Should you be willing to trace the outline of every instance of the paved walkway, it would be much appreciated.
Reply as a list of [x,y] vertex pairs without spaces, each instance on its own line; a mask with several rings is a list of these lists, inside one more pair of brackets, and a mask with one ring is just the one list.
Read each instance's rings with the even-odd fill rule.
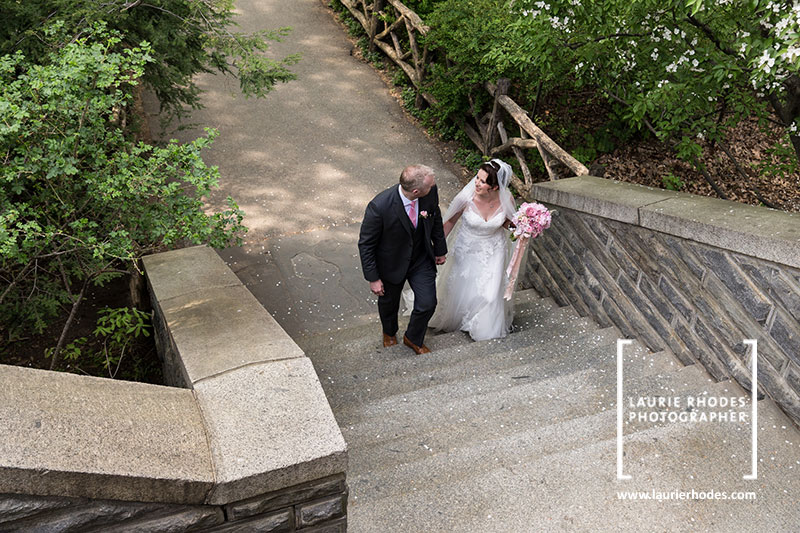
[[350,55],[352,45],[321,0],[241,0],[236,3],[242,32],[291,26],[294,30],[282,43],[274,43],[270,50],[277,58],[293,53],[302,53],[302,61],[292,68],[299,79],[279,86],[264,99],[246,99],[238,94],[238,82],[229,76],[203,75],[198,77],[205,107],[183,121],[199,125],[170,135],[185,141],[200,135],[204,126],[216,127],[221,134],[205,155],[207,163],[220,166],[221,187],[210,199],[211,206],[221,206],[228,195],[234,197],[246,214],[245,223],[249,229],[244,248],[226,250],[220,254],[291,336],[322,332],[339,324],[353,325],[376,312],[375,302],[360,272],[356,245],[359,225],[366,204],[376,193],[396,182],[404,165],[421,162],[435,168],[442,200],[450,199],[459,188],[458,179],[425,135],[405,118],[402,110],[374,69]]

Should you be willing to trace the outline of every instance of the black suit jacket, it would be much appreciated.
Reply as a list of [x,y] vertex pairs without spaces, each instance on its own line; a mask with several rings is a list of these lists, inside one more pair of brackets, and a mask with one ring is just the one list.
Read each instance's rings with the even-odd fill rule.
[[[395,284],[403,283],[410,265],[413,246],[413,227],[399,195],[398,185],[394,185],[388,189],[380,193],[368,204],[361,227],[358,245],[364,277],[371,282],[381,280]],[[438,190],[435,185],[426,196],[418,199],[418,223],[424,231],[424,247],[426,255],[435,263],[435,256],[445,256],[447,251],[438,196]],[[422,216],[423,211],[427,213],[427,217]]]

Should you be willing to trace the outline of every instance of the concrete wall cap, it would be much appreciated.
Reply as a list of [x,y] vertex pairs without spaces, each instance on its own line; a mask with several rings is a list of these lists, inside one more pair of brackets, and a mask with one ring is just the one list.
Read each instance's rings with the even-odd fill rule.
[[0,439],[0,492],[178,503],[202,503],[214,480],[203,421],[191,390],[0,365],[3,386],[0,390],[0,418],[3,422],[4,437]]
[[639,224],[639,208],[671,198],[676,197],[679,193],[590,176],[577,177],[534,184],[533,195],[538,201],[632,224]]
[[786,212],[719,199],[664,190],[588,176],[582,176],[534,185],[533,194],[538,200],[549,204],[640,226],[664,233],[794,267],[800,269],[800,214]]
[[762,207],[747,205],[725,200],[690,195],[686,195],[649,206],[641,208],[641,223],[643,227],[766,260],[800,268],[800,215]]
[[160,303],[161,308],[173,339],[180,353],[180,359],[189,382],[194,383],[211,376],[253,363],[304,356],[303,352],[274,319],[243,285],[233,287],[213,288],[181,295]]
[[148,280],[153,292],[162,305],[171,298],[200,290],[241,285],[240,281],[221,259],[215,250],[206,246],[195,246],[146,256],[142,260]]
[[205,420],[216,478],[216,483],[207,503],[220,504],[243,499],[274,490],[344,472],[346,468],[346,445],[310,360],[304,357],[248,366],[195,383],[195,392]]

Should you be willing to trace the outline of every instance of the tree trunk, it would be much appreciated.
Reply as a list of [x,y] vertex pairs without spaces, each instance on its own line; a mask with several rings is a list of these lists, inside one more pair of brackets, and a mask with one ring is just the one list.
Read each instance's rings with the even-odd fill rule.
[[77,311],[82,301],[89,283],[88,277],[87,279],[83,284],[80,292],[74,301],[68,318],[63,328],[57,344],[53,352],[51,362],[49,369],[54,370],[60,352],[63,347],[67,337],[68,332],[77,313]]

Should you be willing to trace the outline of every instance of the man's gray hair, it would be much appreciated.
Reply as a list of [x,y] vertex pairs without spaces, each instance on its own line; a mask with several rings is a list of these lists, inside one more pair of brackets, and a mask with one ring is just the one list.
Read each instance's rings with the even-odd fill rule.
[[432,168],[425,165],[410,165],[402,171],[399,182],[401,186],[406,192],[410,192],[416,189],[423,189],[425,178],[428,176],[434,176],[434,171]]

